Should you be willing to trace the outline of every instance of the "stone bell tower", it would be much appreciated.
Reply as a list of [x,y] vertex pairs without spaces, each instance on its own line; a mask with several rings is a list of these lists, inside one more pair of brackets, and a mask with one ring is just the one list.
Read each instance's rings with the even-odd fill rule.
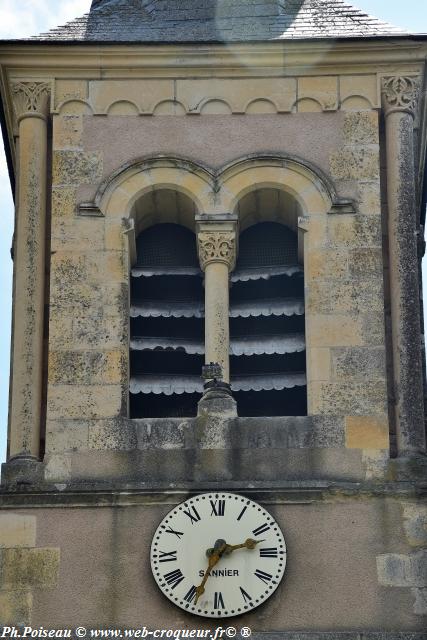
[[[8,451],[0,492],[0,624],[53,628],[180,629],[251,628],[255,637],[318,640],[426,640],[426,473],[425,386],[420,267],[423,253],[426,198],[426,36],[407,34],[338,0],[186,0],[94,0],[89,14],[33,39],[1,42],[0,55],[4,138],[15,188],[14,287]],[[166,515],[178,505],[226,492],[233,500],[251,500],[268,521],[248,530],[246,542],[210,540],[200,550],[196,544],[149,554]],[[236,576],[223,551],[256,545],[249,536],[266,529],[271,516],[286,539],[288,563],[265,602],[250,602],[251,584],[236,585],[243,604],[220,616]],[[181,562],[196,554],[202,577],[206,547],[218,568],[208,581],[215,621],[188,608],[197,591]],[[164,594],[152,576],[160,562],[172,563],[164,577]],[[268,563],[246,579],[269,584]],[[267,563],[279,555],[279,542],[259,552]],[[228,517],[224,502],[208,516]],[[168,525],[179,542],[185,531]],[[190,530],[201,519],[192,512]]]

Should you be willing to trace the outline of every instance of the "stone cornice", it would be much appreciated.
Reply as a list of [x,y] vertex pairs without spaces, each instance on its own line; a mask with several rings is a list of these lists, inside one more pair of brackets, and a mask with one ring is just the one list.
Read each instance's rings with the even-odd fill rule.
[[226,47],[218,44],[190,45],[145,45],[131,44],[73,43],[3,42],[0,52],[0,64],[12,69],[15,76],[21,71],[30,76],[30,69],[37,73],[51,74],[57,77],[108,77],[110,71],[121,69],[121,77],[137,77],[141,72],[145,78],[167,71],[168,76],[180,76],[184,69],[191,70],[198,75],[209,75],[213,69],[227,70],[231,75],[248,76],[259,74],[261,68],[263,76],[271,74],[283,76],[283,68],[290,72],[313,74],[314,69],[316,74],[333,67],[361,69],[372,73],[380,65],[403,65],[424,64],[427,53],[427,41],[422,39],[390,37],[386,39],[331,41],[327,40],[309,41],[277,41],[265,43],[228,43]]
[[27,117],[36,117],[46,119],[49,112],[50,84],[46,82],[13,82],[11,87],[15,112],[18,122]]
[[409,113],[414,117],[417,109],[420,92],[420,81],[418,77],[408,76],[394,75],[392,76],[386,76],[382,78],[382,98],[383,106],[386,116],[396,112],[402,112]]

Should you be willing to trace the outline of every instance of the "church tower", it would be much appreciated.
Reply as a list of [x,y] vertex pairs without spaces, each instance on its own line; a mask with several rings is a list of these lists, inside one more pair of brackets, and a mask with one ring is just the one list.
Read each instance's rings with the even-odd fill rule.
[[427,36],[407,34],[339,0],[93,0],[89,14],[34,38],[0,43],[2,122],[15,200],[13,325],[8,450],[0,492],[0,624],[75,630],[89,638],[91,629],[131,629],[161,637],[191,637],[207,632],[275,640],[425,640],[427,605],[427,544],[425,388],[421,282],[426,194],[425,167],[427,136],[426,79]]

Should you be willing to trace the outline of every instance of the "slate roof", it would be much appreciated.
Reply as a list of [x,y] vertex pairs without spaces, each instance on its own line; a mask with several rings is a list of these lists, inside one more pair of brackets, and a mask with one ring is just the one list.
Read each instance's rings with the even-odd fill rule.
[[235,41],[265,41],[281,39],[334,38],[403,35],[407,32],[373,17],[341,0],[93,0],[90,13],[31,39],[47,41],[124,42],[212,42]]

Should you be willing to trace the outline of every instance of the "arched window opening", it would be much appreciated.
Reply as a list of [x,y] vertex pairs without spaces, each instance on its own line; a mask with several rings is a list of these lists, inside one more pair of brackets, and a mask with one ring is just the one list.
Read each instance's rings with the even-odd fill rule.
[[131,418],[152,417],[168,417],[195,416],[202,389],[201,372],[204,359],[203,287],[197,254],[195,234],[187,228],[175,223],[161,223],[140,231],[136,241],[137,260],[131,271],[130,348],[130,414]]
[[297,233],[286,225],[278,222],[260,222],[249,227],[241,234],[238,260],[235,271],[231,274],[230,311],[230,329],[231,383],[240,416],[266,416],[307,415],[305,336],[304,287],[303,269],[298,263],[298,242]]

